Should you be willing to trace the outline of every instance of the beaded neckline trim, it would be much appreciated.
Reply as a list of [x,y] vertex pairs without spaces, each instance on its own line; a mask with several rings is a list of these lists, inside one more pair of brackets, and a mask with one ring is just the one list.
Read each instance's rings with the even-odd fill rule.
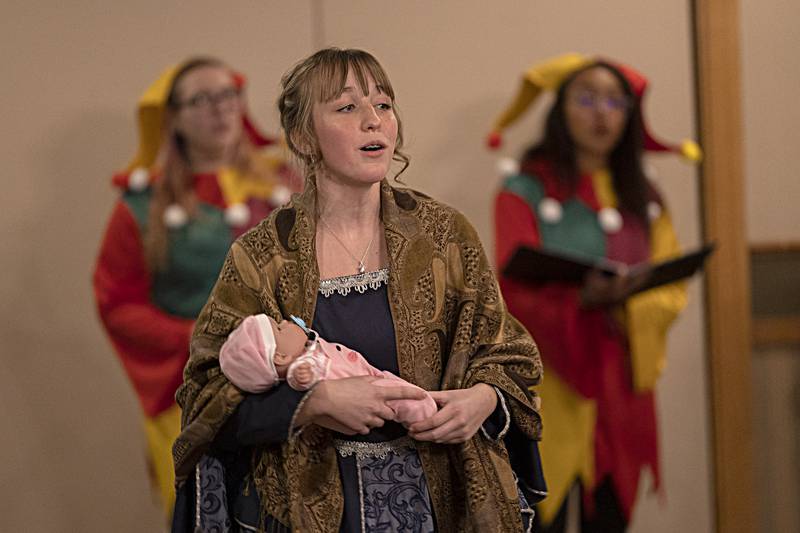
[[348,295],[353,290],[363,294],[368,289],[377,290],[384,284],[388,284],[388,268],[384,268],[379,270],[346,276],[320,280],[319,291],[323,296],[327,297],[331,296],[334,292],[344,296]]

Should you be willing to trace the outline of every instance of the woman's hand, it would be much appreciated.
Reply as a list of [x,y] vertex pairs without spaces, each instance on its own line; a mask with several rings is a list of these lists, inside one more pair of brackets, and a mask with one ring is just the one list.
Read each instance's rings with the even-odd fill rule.
[[587,275],[580,293],[581,306],[589,308],[613,306],[624,301],[638,288],[645,283],[650,274],[650,269],[646,268],[634,273],[621,272],[613,277],[596,270],[592,271]]
[[408,427],[409,435],[416,440],[447,444],[460,443],[467,441],[475,434],[486,419],[494,410],[498,400],[495,392],[491,386],[483,383],[478,383],[470,388],[444,391],[429,391],[439,407],[439,411],[430,418],[413,424]]
[[372,428],[383,426],[386,420],[393,420],[395,412],[385,403],[390,400],[407,399],[421,400],[426,396],[423,390],[401,385],[388,387],[374,385],[373,382],[382,378],[370,376],[358,376],[360,377],[325,380],[318,383],[297,419],[298,426],[310,422],[348,435],[369,433]]

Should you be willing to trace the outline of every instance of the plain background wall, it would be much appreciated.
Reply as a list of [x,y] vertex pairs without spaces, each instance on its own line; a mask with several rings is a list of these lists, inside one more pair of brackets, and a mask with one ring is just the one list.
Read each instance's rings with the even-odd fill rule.
[[[654,133],[672,141],[693,136],[695,130],[689,6],[685,3],[629,0],[609,2],[549,1],[545,2],[479,1],[403,2],[242,1],[226,5],[205,0],[190,3],[139,1],[134,4],[80,1],[65,3],[43,0],[8,3],[0,26],[3,106],[2,159],[5,169],[0,248],[2,313],[0,327],[2,338],[0,409],[5,430],[0,438],[0,502],[1,531],[157,531],[161,522],[148,490],[136,399],[96,319],[89,280],[101,234],[115,196],[109,184],[110,175],[128,161],[135,149],[134,103],[143,89],[167,65],[197,52],[217,55],[249,75],[249,106],[262,127],[274,133],[277,122],[274,105],[279,77],[290,65],[320,45],[360,46],[374,52],[390,73],[397,92],[412,163],[403,181],[461,209],[475,223],[491,254],[491,202],[500,180],[493,166],[498,155],[516,155],[535,138],[542,109],[535,109],[508,132],[502,154],[487,153],[482,141],[492,121],[513,96],[523,70],[534,62],[563,51],[597,52],[637,66],[653,83],[644,110]],[[711,531],[713,524],[703,318],[700,281],[691,282],[691,304],[670,333],[669,364],[658,392],[665,496],[642,499],[634,517],[633,532]],[[672,156],[651,157],[658,184],[672,209],[679,238],[687,247],[699,244],[700,222],[696,170]]]
[[111,173],[128,163],[136,150],[135,103],[143,90],[167,66],[195,53],[213,54],[225,59],[249,75],[252,113],[267,130],[276,130],[272,115],[280,71],[311,50],[310,2],[239,1],[233,9],[217,1],[167,2],[149,0],[125,2],[33,0],[5,5],[0,30],[4,80],[2,85],[4,189],[0,256],[3,274],[0,284],[3,306],[0,333],[2,339],[0,406],[5,428],[0,436],[0,508],[0,531],[37,532],[158,532],[163,522],[150,497],[137,400],[98,323],[89,281],[102,232],[116,196],[110,185]]
[[793,0],[771,0],[765,3],[740,0],[743,99],[746,206],[748,237],[751,243],[800,242],[800,209],[796,206],[800,195],[800,180],[797,176],[797,160],[800,138],[797,132],[800,116],[797,89],[800,85],[800,62],[797,55],[800,45],[797,23],[800,19],[800,3]]

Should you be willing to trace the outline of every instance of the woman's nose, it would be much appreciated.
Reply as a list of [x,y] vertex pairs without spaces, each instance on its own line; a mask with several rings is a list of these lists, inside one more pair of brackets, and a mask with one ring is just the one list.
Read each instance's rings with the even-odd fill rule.
[[379,129],[381,122],[380,118],[374,107],[370,106],[366,106],[362,119],[362,126],[365,130],[369,131]]

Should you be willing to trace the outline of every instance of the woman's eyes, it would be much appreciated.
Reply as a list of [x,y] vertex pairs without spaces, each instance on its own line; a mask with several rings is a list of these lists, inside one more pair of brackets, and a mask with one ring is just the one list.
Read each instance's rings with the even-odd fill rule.
[[[337,108],[337,112],[350,112],[356,109],[356,104],[347,104]],[[381,110],[392,110],[392,104],[384,102],[383,103],[379,103],[374,106]]]

